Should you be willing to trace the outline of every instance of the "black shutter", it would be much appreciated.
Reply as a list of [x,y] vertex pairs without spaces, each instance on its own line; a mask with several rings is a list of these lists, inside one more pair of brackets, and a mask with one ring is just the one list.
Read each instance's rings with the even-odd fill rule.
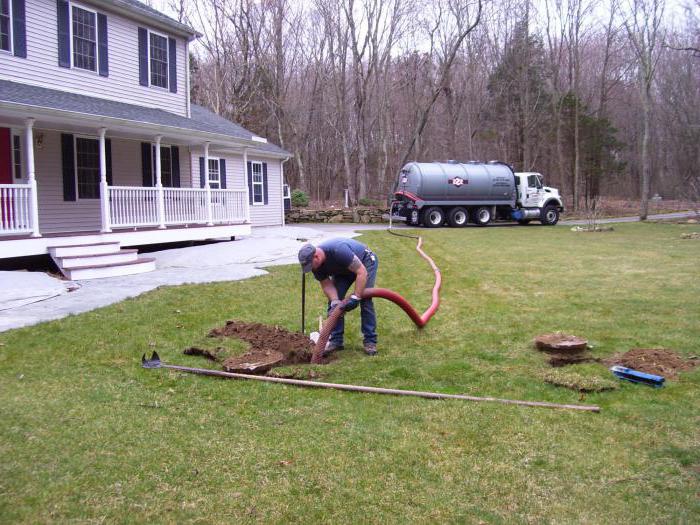
[[267,167],[267,163],[262,163],[263,179],[264,204],[267,205],[268,203],[268,186]]
[[25,4],[25,0],[12,0],[12,13],[13,41],[14,55],[18,57],[25,58],[27,57],[26,43],[26,25]]
[[111,139],[105,139],[106,168],[106,179],[109,186],[113,186],[112,169],[112,158],[111,143]]
[[219,161],[220,182],[220,186],[222,190],[227,188],[226,173],[226,164],[225,159],[221,158]]
[[169,88],[171,93],[177,93],[177,77],[176,40],[172,38],[168,38],[169,50],[168,66],[169,68]]
[[204,157],[199,157],[200,185],[201,189],[205,187],[206,178],[205,180],[205,168]]
[[108,52],[107,20],[106,15],[99,13],[97,15],[97,28],[99,75],[107,77],[109,73]]
[[138,30],[138,46],[139,68],[139,82],[141,86],[149,86],[148,69],[148,33],[146,29],[139,27]]
[[151,144],[146,142],[141,143],[142,159],[142,183],[143,187],[151,187],[155,184],[153,182],[152,169],[152,151]]
[[181,187],[180,178],[180,167],[179,148],[176,146],[171,146],[170,150],[171,152],[171,162],[172,184],[173,187]]
[[61,134],[62,156],[63,193],[63,201],[76,201],[76,196],[75,167],[74,160],[74,139],[72,134]]
[[58,63],[60,67],[70,68],[71,64],[70,51],[70,20],[69,5],[66,0],[57,0],[57,19],[58,41]]
[[252,172],[252,164],[249,160],[247,163],[247,178],[249,197],[249,204],[252,205],[253,203],[253,195]]

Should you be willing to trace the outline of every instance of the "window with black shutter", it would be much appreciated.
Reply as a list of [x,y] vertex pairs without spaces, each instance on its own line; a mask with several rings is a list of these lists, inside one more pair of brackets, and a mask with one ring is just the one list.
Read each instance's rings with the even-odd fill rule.
[[139,26],[138,33],[139,83],[144,86],[153,86],[166,89],[177,94],[177,44],[176,40],[165,35],[157,33]]

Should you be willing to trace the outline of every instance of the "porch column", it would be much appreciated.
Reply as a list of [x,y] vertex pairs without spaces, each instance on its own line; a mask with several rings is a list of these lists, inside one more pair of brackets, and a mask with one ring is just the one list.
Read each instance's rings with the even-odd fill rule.
[[161,144],[162,136],[159,135],[155,137],[155,172],[156,178],[157,200],[157,209],[159,225],[158,229],[165,229],[165,216],[164,195],[164,191],[162,183],[161,160]]
[[100,189],[101,211],[101,232],[106,233],[111,232],[110,208],[109,195],[109,188],[107,180],[106,151],[106,146],[105,137],[107,128],[103,127],[99,129],[99,140],[100,176]]
[[243,151],[244,179],[245,189],[244,204],[248,196],[248,202],[245,206],[245,219],[246,223],[250,223],[250,201],[249,194],[250,196],[250,191],[248,183],[249,178],[248,167],[248,159],[247,155],[248,151],[248,148],[244,148]]
[[206,194],[207,214],[207,226],[213,226],[213,214],[212,209],[211,190],[209,178],[209,148],[210,142],[204,142],[204,171],[205,169],[204,177]]
[[25,122],[25,134],[27,174],[28,182],[30,186],[31,210],[32,232],[31,236],[36,238],[41,237],[39,226],[38,207],[38,196],[37,185],[35,177],[34,152],[33,132],[34,118],[27,118]]

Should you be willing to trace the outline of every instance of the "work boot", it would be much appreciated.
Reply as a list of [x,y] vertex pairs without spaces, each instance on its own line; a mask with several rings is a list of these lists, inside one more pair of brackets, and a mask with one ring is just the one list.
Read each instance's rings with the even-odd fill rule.
[[344,345],[329,341],[326,345],[325,349],[323,351],[322,356],[324,357],[329,355],[334,352],[339,351],[344,349]]
[[369,356],[373,356],[377,355],[377,351],[376,344],[372,343],[365,343],[364,345],[364,349],[365,353]]

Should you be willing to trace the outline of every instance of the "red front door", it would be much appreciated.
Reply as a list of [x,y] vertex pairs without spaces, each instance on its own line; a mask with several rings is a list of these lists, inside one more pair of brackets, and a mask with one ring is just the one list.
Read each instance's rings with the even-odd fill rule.
[[[12,171],[12,164],[11,133],[9,128],[0,128],[0,184],[13,184]],[[0,227],[8,228],[13,226],[13,201],[9,191],[6,189],[0,189]]]
[[10,129],[6,128],[0,128],[0,184],[13,184],[12,175],[12,160],[11,137]]

